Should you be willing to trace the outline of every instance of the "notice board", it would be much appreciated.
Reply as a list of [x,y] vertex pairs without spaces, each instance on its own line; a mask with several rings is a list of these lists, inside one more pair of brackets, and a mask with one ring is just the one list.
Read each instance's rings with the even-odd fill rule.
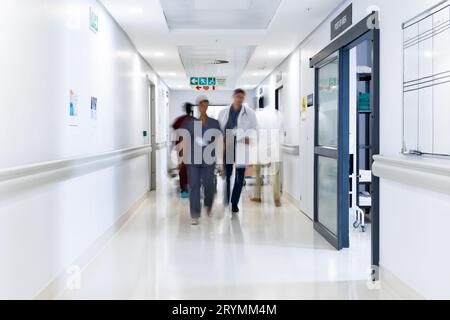
[[424,154],[450,156],[450,1],[446,1],[403,24],[404,77],[403,84],[403,132],[404,140],[403,152],[410,154]]

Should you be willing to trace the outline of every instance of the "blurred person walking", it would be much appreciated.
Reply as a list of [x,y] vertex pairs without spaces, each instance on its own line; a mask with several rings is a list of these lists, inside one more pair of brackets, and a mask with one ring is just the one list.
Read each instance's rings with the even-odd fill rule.
[[[231,203],[232,214],[236,214],[240,211],[238,206],[245,181],[245,171],[249,164],[246,156],[246,152],[251,142],[251,131],[257,132],[257,121],[255,113],[251,108],[244,104],[246,93],[243,89],[235,89],[233,96],[233,102],[230,108],[223,110],[219,115],[219,121],[225,136],[225,162],[226,190],[225,201],[227,206]],[[231,178],[235,169],[235,179],[233,188],[231,192]]]
[[271,183],[274,202],[276,207],[281,207],[281,182],[280,178],[281,160],[282,123],[282,118],[278,110],[264,110],[257,113],[258,125],[258,154],[257,156],[258,162],[254,167],[254,173],[256,180],[254,190],[254,194],[250,201],[261,203],[262,201],[262,187],[264,184],[264,180],[263,171],[269,175],[271,179]]
[[187,169],[189,187],[190,211],[193,225],[195,226],[199,224],[201,216],[201,188],[203,185],[204,197],[204,205],[207,211],[208,216],[212,216],[212,210],[214,201],[215,193],[214,177],[217,158],[222,156],[222,144],[223,138],[219,122],[207,116],[207,112],[209,105],[209,99],[205,96],[199,96],[197,100],[198,109],[200,114],[199,119],[195,119],[186,123],[185,128],[190,135],[190,139],[183,147],[185,152],[184,157]]
[[[183,141],[183,137],[177,133],[178,130],[184,128],[187,123],[193,119],[193,103],[186,102],[183,107],[185,114],[177,118],[171,127],[176,131],[177,134],[176,139],[176,148],[178,148]],[[188,198],[188,179],[186,165],[181,160],[183,156],[183,150],[181,150],[178,155],[179,157],[179,162],[178,167],[179,173],[180,193],[182,198],[184,199]]]

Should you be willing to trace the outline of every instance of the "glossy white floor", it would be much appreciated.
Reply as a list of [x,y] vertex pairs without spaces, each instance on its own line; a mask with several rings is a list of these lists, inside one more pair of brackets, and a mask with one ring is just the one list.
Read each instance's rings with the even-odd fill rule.
[[203,218],[200,226],[191,228],[188,212],[188,202],[180,199],[168,187],[159,192],[150,194],[136,213],[104,249],[82,272],[81,290],[62,292],[59,299],[395,299],[403,297],[389,288],[370,290],[367,284],[370,261],[369,243],[370,235],[352,231],[352,248],[338,253],[319,235],[313,231],[312,222],[284,198],[283,208],[277,209],[270,202],[262,205],[250,203],[246,192],[243,197],[243,209],[239,219],[232,220],[229,213],[217,202],[213,218]]

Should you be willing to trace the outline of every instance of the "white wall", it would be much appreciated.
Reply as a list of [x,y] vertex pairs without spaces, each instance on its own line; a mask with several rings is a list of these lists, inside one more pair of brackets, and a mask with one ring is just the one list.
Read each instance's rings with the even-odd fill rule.
[[[142,132],[149,128],[147,75],[155,83],[157,92],[158,140],[163,142],[167,133],[168,102],[165,93],[167,89],[138,54],[128,38],[98,2],[93,0],[3,0],[0,5],[0,37],[4,45],[0,53],[0,142],[1,148],[0,169],[29,164],[138,146],[145,144]],[[35,186],[28,181],[14,181],[20,185],[13,197],[0,197],[0,298],[32,298],[76,259],[148,190],[147,170],[148,162],[146,155],[96,172],[65,180],[42,180]],[[68,118],[70,89],[79,91],[79,118],[75,123]],[[89,10],[92,6],[99,16],[100,31],[96,34],[89,29]],[[90,120],[90,96],[98,97],[98,121]],[[0,184],[3,191],[8,191],[9,185]]]
[[[381,185],[381,264],[405,282],[427,298],[450,298],[450,273],[444,270],[450,270],[450,251],[447,246],[450,241],[447,230],[450,224],[450,198],[445,195],[382,180]],[[381,25],[381,153],[386,156],[399,157],[402,145],[402,23],[441,1],[438,0],[353,0],[354,23],[358,22],[377,6],[380,11]],[[314,108],[309,109],[307,119],[301,122],[298,110],[301,97],[314,92],[314,72],[309,67],[309,59],[330,43],[330,22],[350,1],[337,9],[334,15],[313,32],[270,77],[263,82],[264,92],[271,92],[275,90],[274,77],[279,71],[283,72],[284,78],[293,83],[288,83],[289,88],[299,88],[300,94],[288,93],[289,116],[296,119],[299,130],[287,125],[289,131],[292,136],[299,134],[300,150],[301,156],[295,160],[299,171],[293,170],[284,177],[300,182],[290,181],[288,190],[300,203],[301,208],[308,216],[313,217],[313,160]],[[299,78],[295,65],[300,57],[301,62]],[[273,98],[269,98],[269,105],[273,106]]]

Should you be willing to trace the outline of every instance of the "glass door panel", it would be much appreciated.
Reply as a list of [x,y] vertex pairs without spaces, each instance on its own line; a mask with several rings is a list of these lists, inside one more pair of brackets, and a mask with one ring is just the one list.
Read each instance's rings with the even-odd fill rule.
[[338,216],[338,211],[337,207],[338,195],[337,175],[338,171],[338,161],[334,159],[320,156],[318,158],[318,175],[317,179],[318,185],[318,221],[336,236],[338,233],[337,226]]
[[337,148],[338,144],[338,120],[339,98],[339,61],[338,56],[334,56],[330,62],[319,69],[319,110],[318,114],[319,118],[318,125],[318,146],[325,146]]
[[343,121],[345,117],[344,110],[341,106],[342,90],[342,61],[340,57],[340,52],[336,52],[316,67],[316,127],[315,150],[315,187],[314,200],[315,204],[314,223],[315,229],[322,235],[335,247],[339,250],[348,246],[348,231],[346,236],[343,226],[342,216],[349,213],[342,211],[346,204],[345,194],[348,197],[348,160],[348,145],[343,144],[345,134],[348,141],[348,121]]

